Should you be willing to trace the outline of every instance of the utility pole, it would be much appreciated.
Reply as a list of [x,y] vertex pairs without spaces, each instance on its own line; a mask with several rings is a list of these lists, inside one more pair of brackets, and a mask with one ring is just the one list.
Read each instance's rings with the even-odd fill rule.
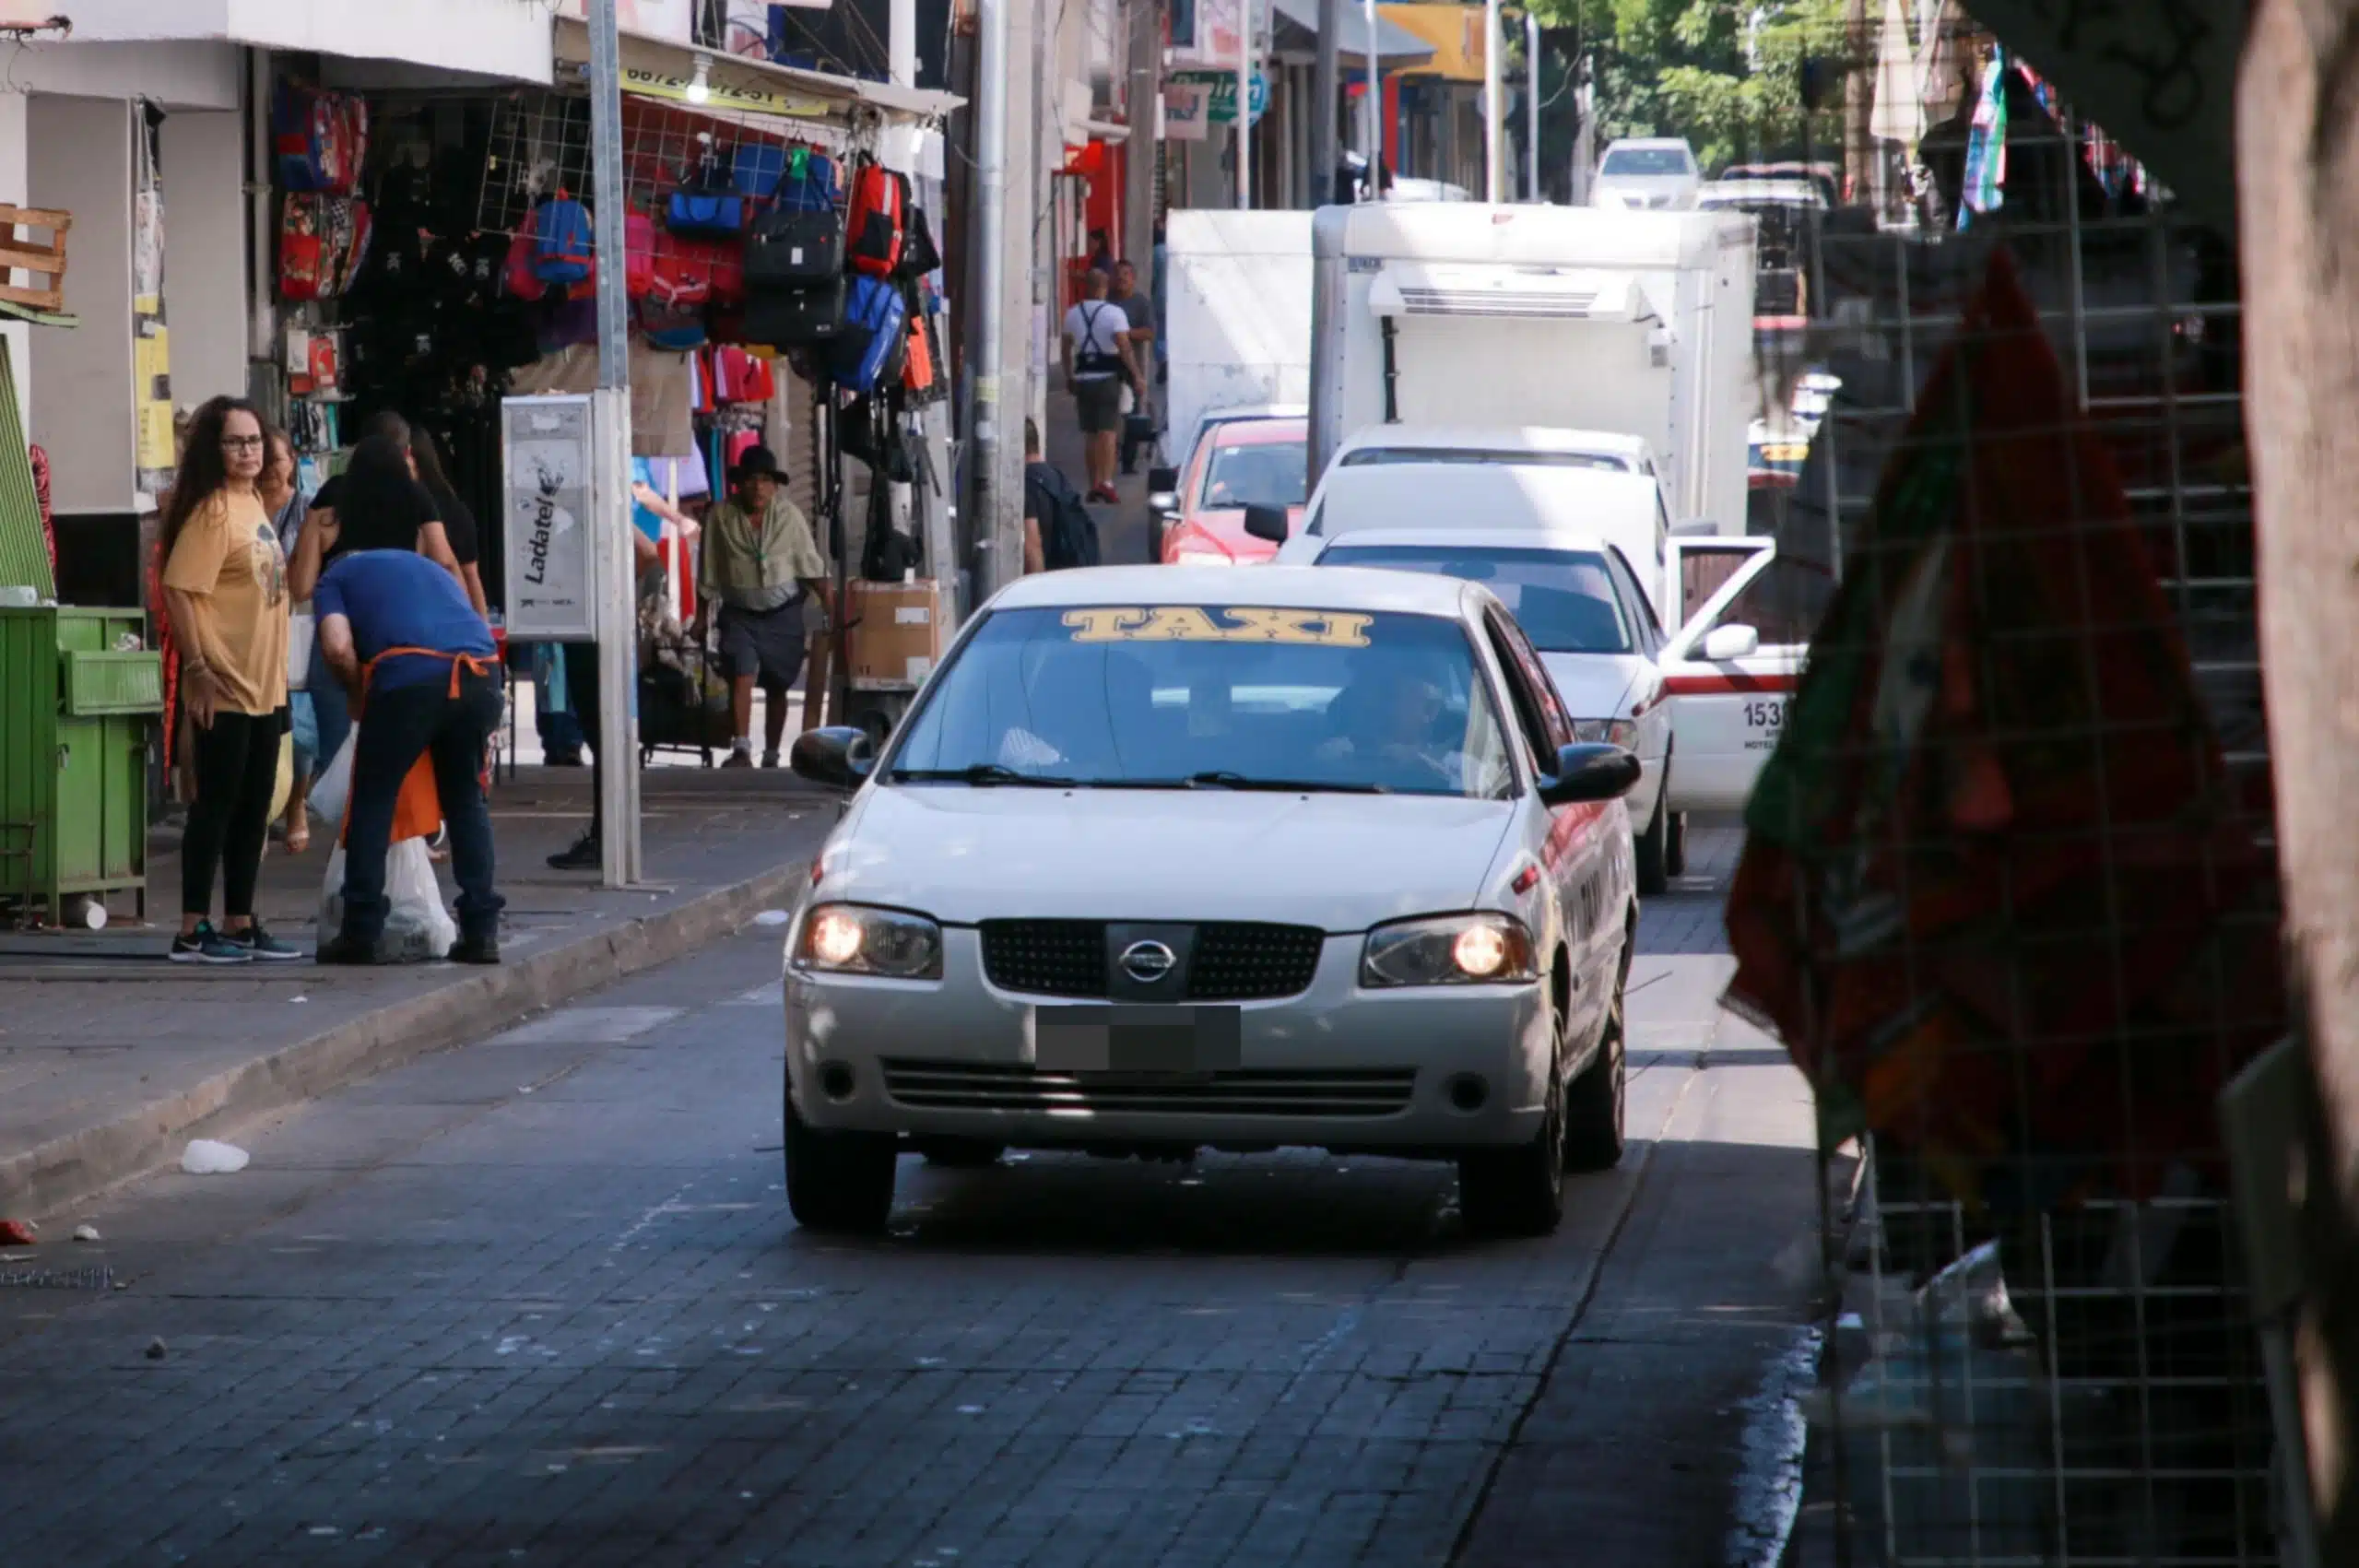
[[[1018,286],[1029,296],[1029,267],[1015,261],[1029,256],[1029,222],[1012,222],[1008,173],[1012,90],[1010,8],[1025,0],[981,0],[980,51],[976,73],[976,202],[979,263],[973,301],[966,302],[973,346],[969,437],[973,492],[973,521],[974,545],[973,606],[978,606],[1020,572],[1022,379],[1008,375],[1010,360],[1009,303]],[[1010,561],[1004,548],[1012,518],[1018,551]]]
[[1125,149],[1125,209],[1122,256],[1139,266],[1151,278],[1155,189],[1160,149],[1162,32],[1161,0],[1129,0],[1127,112],[1128,136]]
[[1344,194],[1333,187],[1339,162],[1337,145],[1338,80],[1338,33],[1340,26],[1341,0],[1318,0],[1316,45],[1312,85],[1311,161],[1311,206],[1342,202]]
[[1527,6],[1524,18],[1527,60],[1527,199],[1536,206],[1543,200],[1540,170],[1540,112],[1542,98],[1541,49],[1541,29],[1537,14]]
[[608,889],[633,886],[643,878],[639,762],[635,705],[636,567],[630,494],[631,450],[624,185],[621,151],[621,112],[616,0],[591,0],[588,15],[591,50],[593,191],[600,377],[593,404],[592,526],[596,563],[599,732],[596,738],[600,777],[602,880]]
[[1501,0],[1485,0],[1484,59],[1486,202],[1496,205],[1506,201],[1504,159],[1505,148]]

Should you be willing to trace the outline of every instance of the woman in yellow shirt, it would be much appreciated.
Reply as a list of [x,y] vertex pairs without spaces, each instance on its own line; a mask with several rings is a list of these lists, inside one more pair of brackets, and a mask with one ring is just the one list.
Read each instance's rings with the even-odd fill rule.
[[[263,421],[245,401],[218,396],[198,408],[161,528],[164,601],[182,658],[181,701],[194,724],[196,789],[183,843],[183,920],[169,955],[174,962],[230,963],[301,958],[298,949],[274,939],[254,916],[254,894],[273,797],[280,741],[288,727],[288,648],[289,608],[285,556],[256,485],[267,455]],[[223,887],[223,920],[218,930],[208,919],[217,870]]]

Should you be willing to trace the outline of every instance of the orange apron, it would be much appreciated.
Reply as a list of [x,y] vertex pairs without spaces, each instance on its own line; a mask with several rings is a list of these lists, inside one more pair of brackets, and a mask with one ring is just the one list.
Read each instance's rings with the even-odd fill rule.
[[[443,819],[430,751],[421,752],[406,775],[397,796],[389,843],[396,843],[411,838],[430,837],[442,830]],[[361,697],[352,706],[355,725],[362,721],[368,688],[377,665],[386,658],[400,655],[418,655],[449,661],[452,666],[448,695],[454,700],[460,695],[459,678],[462,666],[470,673],[489,676],[492,662],[479,656],[402,645],[382,651],[362,668]],[[339,828],[338,844],[347,843],[351,791],[348,790],[346,817]]]

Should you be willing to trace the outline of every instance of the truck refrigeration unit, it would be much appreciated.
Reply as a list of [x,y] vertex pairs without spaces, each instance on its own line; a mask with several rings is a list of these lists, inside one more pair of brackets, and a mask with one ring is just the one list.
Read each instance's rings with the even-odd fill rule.
[[1315,484],[1345,439],[1378,423],[1549,428],[1634,435],[1649,446],[1681,532],[1740,533],[1746,523],[1748,431],[1761,397],[1752,356],[1753,220],[1735,211],[1662,212],[1453,203],[1365,205],[1321,209],[1313,223],[1310,465]]

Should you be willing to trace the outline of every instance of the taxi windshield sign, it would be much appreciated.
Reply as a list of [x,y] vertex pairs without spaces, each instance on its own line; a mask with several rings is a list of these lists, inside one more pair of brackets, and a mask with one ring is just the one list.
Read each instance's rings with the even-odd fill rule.
[[1265,607],[1103,607],[1067,611],[1061,618],[1074,643],[1215,643],[1337,647],[1369,647],[1368,629],[1376,618],[1368,614]]

